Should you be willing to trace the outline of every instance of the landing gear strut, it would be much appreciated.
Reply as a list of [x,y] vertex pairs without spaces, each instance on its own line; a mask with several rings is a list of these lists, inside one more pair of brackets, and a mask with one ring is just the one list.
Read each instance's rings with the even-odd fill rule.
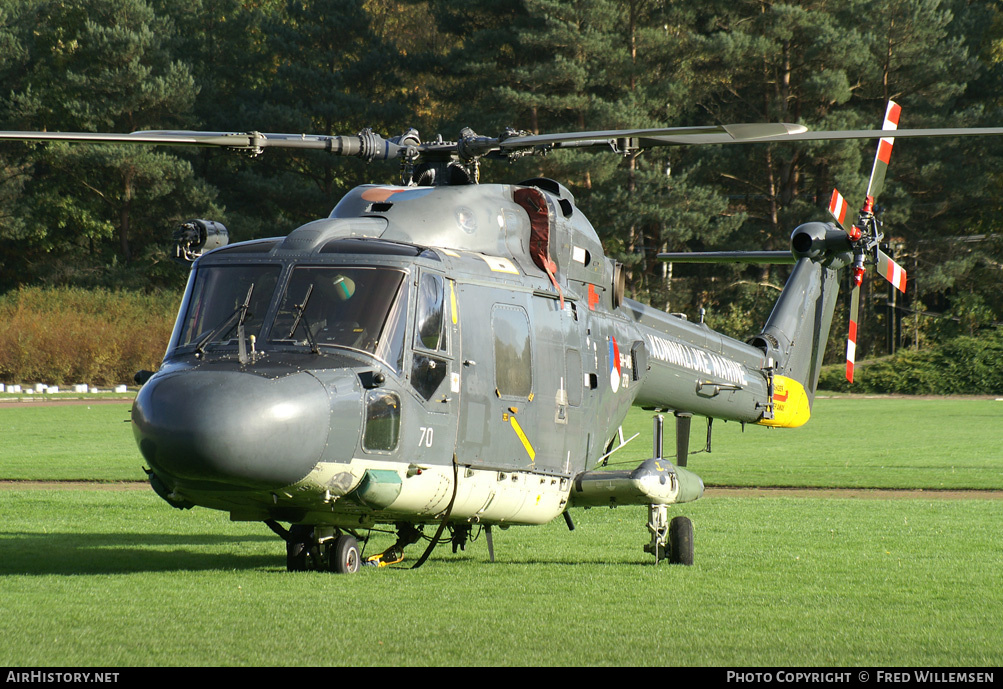
[[[651,542],[643,547],[645,551],[654,555],[656,564],[666,558],[673,564],[693,565],[693,531],[692,522],[684,516],[676,516],[668,523],[666,504],[649,504],[647,528],[651,534]],[[692,413],[676,411],[675,415],[676,419],[676,467],[686,467],[687,461]],[[663,457],[663,419],[661,415],[656,415],[653,420],[653,451],[656,458]],[[706,452],[710,451],[711,420],[709,418]],[[704,489],[701,481],[700,492]],[[677,477],[681,470],[676,472]]]
[[692,523],[687,517],[678,516],[668,522],[666,505],[649,505],[647,527],[651,536],[651,541],[643,547],[645,551],[655,556],[656,564],[664,559],[668,559],[671,564],[693,565],[693,530]]

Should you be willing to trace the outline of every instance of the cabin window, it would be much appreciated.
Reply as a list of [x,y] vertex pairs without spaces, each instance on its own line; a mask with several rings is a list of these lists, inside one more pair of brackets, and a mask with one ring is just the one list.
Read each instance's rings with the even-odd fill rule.
[[492,312],[492,331],[494,343],[494,355],[496,387],[499,395],[503,396],[528,397],[532,391],[532,355],[530,343],[530,324],[525,310],[520,307],[496,304]]
[[382,390],[369,390],[366,396],[366,418],[362,444],[363,449],[368,452],[391,452],[397,449],[400,430],[400,400],[395,393]]

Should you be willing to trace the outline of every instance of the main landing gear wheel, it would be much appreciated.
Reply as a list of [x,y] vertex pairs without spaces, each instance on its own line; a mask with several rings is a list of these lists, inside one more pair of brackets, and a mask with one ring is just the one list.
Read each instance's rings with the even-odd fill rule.
[[287,552],[286,566],[288,571],[328,571],[338,573],[357,573],[361,564],[361,555],[357,539],[352,535],[345,533],[334,535],[335,529],[324,527],[318,535],[318,528],[310,525],[293,525],[285,536]]
[[290,536],[286,543],[287,551],[287,571],[308,571],[308,558],[312,533],[312,527],[305,525],[292,525],[289,531]]
[[287,542],[287,563],[286,561],[287,571],[291,572],[298,571],[307,571],[307,547],[302,543]]
[[331,540],[326,542],[325,546],[329,571],[344,574],[353,574],[359,571],[361,563],[360,553],[357,539],[349,534],[342,534]]
[[674,564],[692,565],[694,560],[693,527],[691,520],[683,516],[677,516],[670,521],[668,534],[669,548],[669,563]]

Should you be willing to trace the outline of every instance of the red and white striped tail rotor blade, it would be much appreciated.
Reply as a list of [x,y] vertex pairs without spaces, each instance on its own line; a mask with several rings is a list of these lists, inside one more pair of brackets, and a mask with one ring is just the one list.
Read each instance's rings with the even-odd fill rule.
[[[894,144],[894,137],[880,138],[866,194],[867,197],[876,198],[883,188],[885,176],[888,166],[892,149]],[[897,130],[901,110],[901,106],[889,100],[882,129],[892,131]]]
[[905,294],[907,275],[906,270],[904,269],[880,249],[877,249],[877,271],[895,287]]
[[840,227],[845,229],[845,220],[848,206],[843,196],[834,188],[829,205],[829,210],[831,214],[835,219]]
[[854,369],[859,311],[859,294],[860,290],[859,286],[855,285],[852,290],[849,323],[849,330],[846,355],[846,378],[848,382],[853,383],[854,377]]
[[855,242],[860,239],[861,235],[859,228],[852,224],[848,226],[845,222],[848,208],[845,198],[834,188],[830,201],[829,210],[839,226],[847,233],[851,241]]

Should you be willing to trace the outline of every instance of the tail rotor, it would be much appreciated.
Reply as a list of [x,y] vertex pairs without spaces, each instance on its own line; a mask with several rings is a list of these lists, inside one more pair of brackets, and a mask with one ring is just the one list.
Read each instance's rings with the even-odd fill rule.
[[[880,223],[874,215],[874,201],[883,188],[886,173],[895,137],[882,137],[879,142],[863,206],[859,212],[857,222],[847,228],[846,219],[848,206],[843,196],[834,188],[828,209],[838,224],[847,234],[853,249],[852,286],[848,339],[846,355],[846,378],[852,384],[853,379],[859,310],[859,293],[865,271],[865,264],[874,264],[879,274],[904,293],[906,286],[906,271],[880,249],[879,245],[884,236],[880,229]],[[898,104],[889,101],[882,130],[893,131],[897,129],[901,108]]]

